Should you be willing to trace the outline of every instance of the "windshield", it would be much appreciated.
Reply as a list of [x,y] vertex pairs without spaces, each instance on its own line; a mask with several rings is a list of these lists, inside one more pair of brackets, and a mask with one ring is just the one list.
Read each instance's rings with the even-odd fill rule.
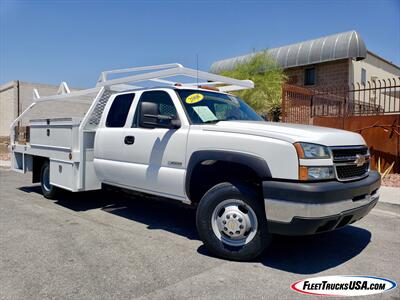
[[196,90],[181,90],[177,89],[176,92],[180,97],[190,119],[193,124],[215,123],[219,121],[239,120],[262,121],[264,120],[249,106],[242,100],[234,96],[220,93]]

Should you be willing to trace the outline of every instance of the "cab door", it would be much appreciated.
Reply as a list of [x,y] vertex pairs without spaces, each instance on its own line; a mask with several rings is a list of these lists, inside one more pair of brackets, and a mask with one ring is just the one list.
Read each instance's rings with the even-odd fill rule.
[[[98,157],[97,165],[101,165],[101,172],[105,182],[130,189],[149,193],[185,201],[184,183],[186,160],[186,144],[189,128],[185,114],[174,91],[166,89],[162,90],[145,91],[137,96],[132,107],[125,125],[117,130],[111,130],[107,128],[102,128],[98,140],[96,136],[96,146],[106,144],[105,151],[98,151],[103,153],[102,158]],[[157,114],[163,116],[169,116],[181,121],[181,126],[177,128],[165,128],[162,124],[154,126],[143,126],[139,110],[142,102],[152,103],[157,106]]]
[[96,132],[94,150],[94,166],[98,177],[102,182],[112,184],[118,184],[124,176],[123,172],[120,172],[119,165],[124,162],[123,155],[124,148],[125,126],[131,126],[127,122],[128,116],[132,106],[135,97],[135,93],[127,93],[125,94],[118,95],[105,106],[104,113],[107,113],[105,120],[102,120],[99,127]]
[[[126,127],[124,131],[124,137],[133,140],[133,144],[123,144],[124,161],[129,162],[124,167],[127,173],[123,183],[133,189],[160,195],[181,200],[185,200],[184,183],[186,160],[186,147],[189,128],[183,110],[175,93],[173,90],[156,90],[154,91],[146,91],[142,93],[136,105],[131,127]],[[156,105],[157,109],[157,114],[161,116],[168,116],[174,119],[179,120],[181,124],[179,128],[164,128],[162,124],[153,126],[147,126],[142,124],[140,109],[142,102],[152,103]]]

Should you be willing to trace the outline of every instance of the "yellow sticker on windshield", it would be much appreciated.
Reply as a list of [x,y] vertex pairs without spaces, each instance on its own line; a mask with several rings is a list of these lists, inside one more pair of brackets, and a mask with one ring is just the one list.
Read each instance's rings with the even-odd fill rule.
[[185,101],[189,104],[193,104],[201,101],[204,97],[202,94],[196,93],[194,94],[192,94],[187,97]]

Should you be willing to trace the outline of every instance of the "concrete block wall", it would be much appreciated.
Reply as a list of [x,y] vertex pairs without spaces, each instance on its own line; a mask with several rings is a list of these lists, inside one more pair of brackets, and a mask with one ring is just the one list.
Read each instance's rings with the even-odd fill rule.
[[285,72],[288,77],[288,83],[293,85],[304,86],[305,74],[305,69],[315,67],[316,77],[315,85],[310,85],[306,87],[315,88],[321,86],[325,87],[330,86],[335,86],[340,87],[349,83],[349,60],[345,59],[336,61],[318,64],[311,66],[310,65],[306,66],[286,69]]

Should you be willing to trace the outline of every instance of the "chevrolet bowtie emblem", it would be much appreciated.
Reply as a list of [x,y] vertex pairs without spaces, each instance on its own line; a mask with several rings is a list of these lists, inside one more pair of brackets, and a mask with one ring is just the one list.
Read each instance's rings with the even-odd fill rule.
[[363,155],[358,154],[357,153],[356,158],[354,162],[358,167],[363,166],[366,161],[366,157]]

